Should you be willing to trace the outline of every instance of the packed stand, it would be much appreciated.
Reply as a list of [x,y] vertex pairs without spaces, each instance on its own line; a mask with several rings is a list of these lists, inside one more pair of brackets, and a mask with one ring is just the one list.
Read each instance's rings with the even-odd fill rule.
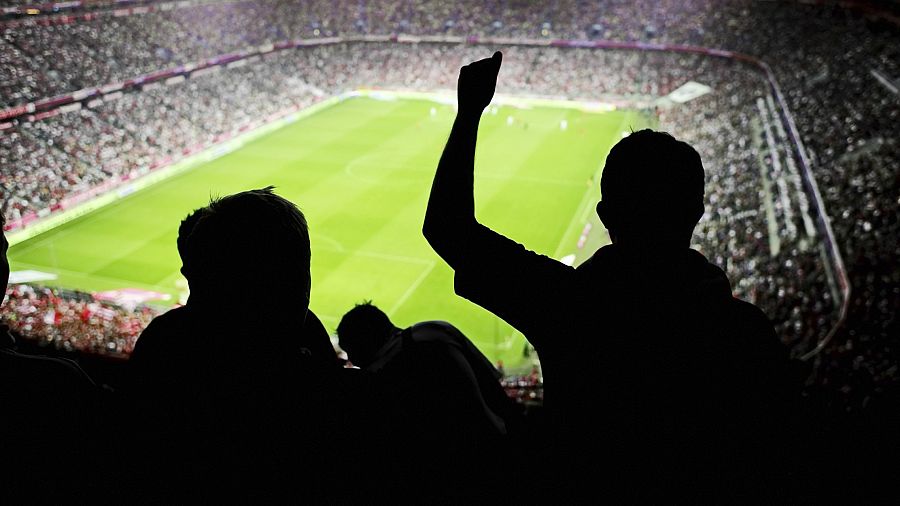
[[501,383],[507,395],[512,399],[518,403],[525,406],[540,406],[543,402],[543,384],[541,375],[538,366],[534,366],[529,374],[510,374],[506,375],[501,379]]
[[[257,45],[297,38],[383,34],[447,35],[583,39],[688,44],[736,50],[761,58],[772,66],[808,151],[840,246],[846,258],[854,292],[848,328],[822,358],[824,377],[846,370],[833,388],[855,406],[867,404],[871,383],[878,391],[897,382],[896,308],[898,304],[895,239],[900,231],[893,210],[896,206],[897,95],[879,81],[876,74],[889,82],[900,74],[896,25],[864,15],[865,10],[781,2],[760,6],[741,1],[639,2],[556,2],[551,6],[501,2],[459,2],[449,5],[426,2],[296,2],[262,1],[188,4],[174,10],[119,17],[100,15],[95,20],[55,26],[23,25],[3,26],[0,55],[8,72],[0,79],[5,105],[16,105],[85,87],[99,85]],[[652,54],[630,53],[626,63],[607,62],[606,52],[568,51],[564,57],[554,50],[522,49],[521,55],[554,68],[554,72],[506,81],[506,91],[594,97],[605,87],[612,93],[663,93],[679,82],[665,83],[667,73],[648,80],[644,76],[657,72]],[[361,68],[367,84],[452,87],[454,75],[434,66],[430,75],[416,77],[369,63],[354,54],[352,63],[319,59],[305,76],[329,93],[349,86],[346,70]],[[773,315],[779,321],[783,300],[810,300],[815,311],[780,328],[789,342],[821,329],[822,315],[830,313],[835,302],[829,290],[805,287],[788,289],[768,306],[779,307]],[[27,188],[13,197],[21,214],[51,204],[64,192],[19,167],[14,176],[4,167],[3,178],[22,181],[13,188]],[[814,253],[786,244],[792,262],[822,285]],[[32,168],[32,155],[4,148],[3,157]],[[778,266],[769,266],[761,277],[791,281]],[[4,144],[29,145],[36,138],[19,127],[21,141],[4,139]],[[333,64],[346,72],[329,85],[329,77],[319,75]],[[571,70],[581,73],[581,78],[552,78],[553,84],[540,81]],[[90,175],[65,176],[66,185],[77,187]],[[96,171],[68,163],[76,173]],[[112,164],[119,168],[140,165],[137,161]],[[381,49],[380,57],[393,58],[391,50]],[[440,53],[441,49],[421,44],[419,48]],[[504,68],[504,72],[516,77],[516,68]],[[857,207],[864,199],[871,203],[864,210]],[[474,53],[470,47],[457,63]],[[708,153],[724,152],[711,146]]]
[[140,333],[159,312],[147,306],[139,306],[135,308],[125,308],[97,300],[90,294],[31,285],[19,284],[7,287],[2,320],[15,334],[33,341],[39,346],[65,351],[123,357],[131,353]]
[[[809,152],[814,172],[841,251],[845,260],[853,291],[846,323],[831,345],[819,357],[818,383],[828,393],[834,406],[857,411],[874,405],[895,405],[898,393],[898,369],[900,365],[897,309],[900,305],[900,281],[896,268],[900,252],[897,248],[900,226],[896,211],[900,189],[897,178],[900,102],[897,94],[875,76],[896,80],[900,73],[900,47],[897,24],[833,6],[798,5],[775,3],[765,10],[766,24],[736,23],[729,32],[719,34],[722,46],[740,48],[769,62],[780,82],[803,141]],[[833,44],[839,36],[842,44]]]
[[156,84],[147,85],[142,92],[110,94],[75,111],[63,112],[39,121],[24,121],[0,133],[0,157],[3,161],[0,178],[10,211],[9,220],[47,210],[66,198],[79,194],[110,180],[141,173],[210,146],[274,115],[310,105],[322,97],[284,64],[287,54],[278,54],[262,62],[224,71],[196,75],[187,81],[167,86]]
[[800,208],[797,193],[791,193],[787,201],[779,201],[775,186],[780,175],[771,170],[771,158],[790,154],[769,151],[760,132],[768,117],[760,114],[756,101],[769,94],[766,84],[758,74],[748,72],[743,65],[696,57],[696,67],[689,73],[697,80],[713,87],[712,93],[684,104],[660,112],[660,126],[668,131],[676,132],[697,148],[703,157],[707,173],[707,194],[710,204],[694,235],[694,246],[711,257],[714,263],[724,268],[734,282],[734,295],[760,306],[773,321],[783,342],[791,346],[798,356],[810,350],[837,321],[836,309],[821,260],[823,240],[814,230],[803,229],[786,216],[785,208]]
[[[663,126],[695,143],[709,165],[708,195],[723,209],[707,216],[694,236],[699,250],[719,252],[718,262],[736,279],[735,294],[761,304],[776,323],[785,342],[798,345],[794,353],[806,352],[825,333],[834,319],[827,289],[821,289],[824,300],[807,295],[813,286],[824,285],[822,268],[809,253],[786,244],[780,256],[768,250],[766,220],[759,197],[760,176],[753,146],[749,145],[751,118],[758,118],[754,100],[767,95],[765,80],[742,64],[698,56],[623,50],[609,51],[537,47],[509,47],[499,92],[559,97],[568,99],[613,100],[650,103],[653,98],[666,95],[689,79],[709,84],[716,91],[687,104],[660,111]],[[87,188],[109,178],[142,171],[213,144],[274,113],[303,106],[322,96],[364,86],[417,89],[451,89],[455,81],[452,69],[478,56],[481,47],[464,45],[430,44],[422,46],[379,43],[345,43],[272,53],[240,67],[199,72],[183,82],[169,85],[151,84],[139,92],[118,94],[93,107],[22,125],[18,128],[38,141],[61,150],[78,167],[92,169],[73,178],[72,191]],[[410,71],[407,62],[413,59],[422,63]],[[595,68],[610,70],[599,76]],[[8,185],[14,192],[21,187]]]

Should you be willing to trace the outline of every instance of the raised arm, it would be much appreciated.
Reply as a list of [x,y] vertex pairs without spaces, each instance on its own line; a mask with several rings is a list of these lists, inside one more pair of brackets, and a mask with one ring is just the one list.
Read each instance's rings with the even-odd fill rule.
[[461,68],[458,83],[458,113],[437,168],[427,208],[423,229],[424,236],[436,252],[452,267],[456,267],[471,244],[467,239],[471,239],[479,225],[475,217],[473,188],[474,174],[474,161],[478,126],[482,113],[493,97],[502,57],[501,52],[496,52],[492,57],[474,62]]

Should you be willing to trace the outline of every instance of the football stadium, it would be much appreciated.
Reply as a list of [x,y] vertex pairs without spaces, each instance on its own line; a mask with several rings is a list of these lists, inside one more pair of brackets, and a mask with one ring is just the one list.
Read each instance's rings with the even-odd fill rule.
[[[37,452],[11,446],[21,502],[375,502],[583,502],[586,491],[614,502],[807,502],[845,492],[857,500],[887,484],[900,415],[900,214],[900,6],[894,1],[691,0],[685,1],[179,0],[0,1],[0,187],[10,276],[0,317],[9,334],[0,365],[10,386],[8,432],[45,442]],[[662,189],[646,163],[628,167],[631,175],[649,171],[634,195],[659,218],[636,228],[663,231],[642,241],[640,276],[607,259],[634,251],[624,225],[598,208],[608,154],[646,128],[669,133],[699,153],[704,173],[703,206],[688,243],[722,279],[729,303],[748,302],[765,317],[764,330],[697,295],[710,284],[685,292],[680,268],[662,261],[681,183]],[[206,274],[235,252],[277,249],[279,220],[253,222],[250,208],[226,214],[230,195],[249,194],[300,211],[308,228],[309,286],[283,286],[305,267],[304,254],[283,251],[285,266],[263,255],[231,267],[235,276]],[[539,261],[522,262],[521,283],[505,272],[515,251],[483,236],[482,225],[555,262],[547,272],[586,273],[607,266],[589,290],[582,281],[548,282]],[[437,238],[422,230],[443,192],[442,176],[474,192],[474,216],[442,217]],[[373,355],[353,340],[351,315],[372,310],[382,319],[365,329]],[[635,152],[668,170],[680,163],[661,143]],[[142,476],[173,483],[141,498]],[[473,114],[468,95],[486,90],[490,103]],[[372,472],[337,455],[371,455]],[[228,216],[243,224],[224,235],[215,223]],[[81,468],[108,469],[109,482]],[[461,67],[473,75],[468,92]],[[474,155],[474,182],[465,180]],[[55,459],[54,471],[36,471]],[[643,477],[663,475],[650,487]]]
[[[436,94],[431,100],[379,92],[342,96],[265,135],[208,153],[201,153],[196,167],[57,227],[13,246],[10,255],[13,272],[52,279],[52,285],[95,294],[119,305],[154,304],[161,309],[187,300],[187,289],[175,245],[178,222],[192,210],[203,206],[210,197],[273,184],[281,195],[303,204],[311,227],[315,297],[311,305],[324,322],[334,328],[342,314],[356,303],[373,298],[401,321],[445,320],[456,322],[492,359],[513,365],[523,361],[524,340],[509,325],[452,294],[452,273],[436,256],[419,233],[433,170],[455,113],[451,98]],[[477,164],[497,169],[479,172],[479,213],[538,252],[558,258],[585,256],[588,245],[581,238],[599,195],[599,171],[607,150],[629,130],[642,128],[649,119],[638,111],[598,111],[596,105],[535,106],[527,100],[512,99],[510,104],[490,110],[481,132],[492,139],[490,149],[480,154]],[[384,279],[367,279],[367,273],[380,272]],[[510,160],[510,152],[517,152],[519,161]],[[332,189],[326,194],[318,190],[324,185]]]

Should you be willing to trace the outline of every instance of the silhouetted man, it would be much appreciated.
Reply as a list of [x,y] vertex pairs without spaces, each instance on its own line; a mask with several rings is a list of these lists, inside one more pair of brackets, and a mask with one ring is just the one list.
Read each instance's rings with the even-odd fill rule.
[[508,433],[518,428],[520,414],[499,383],[499,373],[469,339],[450,323],[442,321],[426,321],[401,329],[394,325],[386,314],[369,302],[356,306],[344,315],[337,328],[340,345],[348,354],[349,360],[366,373],[372,406],[367,425],[375,431],[370,437],[374,451],[367,452],[373,469],[379,469],[382,487],[391,487],[388,496],[422,502],[454,498],[462,500],[487,493],[486,483],[493,483],[499,470],[494,458],[495,452],[501,452]]
[[[68,501],[77,496],[84,500],[96,493],[91,480],[96,475],[98,460],[92,459],[102,450],[96,446],[95,432],[99,406],[99,393],[91,379],[73,362],[62,359],[22,354],[16,351],[14,339],[5,325],[0,325],[0,449],[3,484],[0,488],[0,502],[35,504]],[[10,274],[7,252],[9,244],[2,232],[4,221],[0,215],[0,285],[5,290]]]
[[787,390],[787,355],[765,315],[753,305],[733,298],[726,274],[688,246],[694,227],[704,212],[704,171],[697,151],[667,134],[643,129],[624,138],[609,152],[601,181],[602,196],[596,210],[613,240],[576,269],[533,252],[480,224],[474,214],[473,175],[476,138],[481,114],[492,99],[501,62],[501,53],[461,68],[458,86],[459,110],[433,182],[423,233],[436,252],[455,270],[455,292],[497,314],[523,333],[538,352],[544,372],[546,406],[553,417],[547,471],[572,494],[594,487],[598,493],[636,499],[669,499],[685,495],[753,493],[755,488],[778,474],[779,446],[772,443]]
[[141,335],[130,360],[131,392],[138,419],[145,428],[138,446],[146,452],[147,473],[161,475],[157,485],[158,500],[269,499],[289,492],[297,498],[320,499],[329,487],[324,478],[333,474],[323,459],[337,449],[331,447],[340,429],[337,412],[336,358],[323,326],[308,310],[310,287],[310,247],[306,219],[293,203],[273,193],[271,188],[243,192],[218,199],[188,216],[179,229],[178,247],[191,291],[187,304],[155,319]]

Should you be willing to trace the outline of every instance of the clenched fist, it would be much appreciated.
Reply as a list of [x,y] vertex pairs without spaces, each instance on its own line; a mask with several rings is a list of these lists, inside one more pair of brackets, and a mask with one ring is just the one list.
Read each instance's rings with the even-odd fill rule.
[[498,51],[491,57],[471,63],[461,68],[458,83],[458,97],[459,109],[461,113],[467,113],[480,114],[488,106],[492,99],[495,91],[498,75],[502,60],[502,53]]

